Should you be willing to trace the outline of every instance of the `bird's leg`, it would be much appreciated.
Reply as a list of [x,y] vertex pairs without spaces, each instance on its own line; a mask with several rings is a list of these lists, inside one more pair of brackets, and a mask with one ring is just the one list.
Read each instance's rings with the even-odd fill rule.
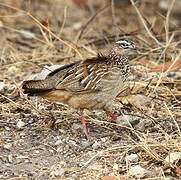
[[80,110],[77,112],[82,123],[83,129],[84,132],[87,138],[88,140],[89,138],[89,131],[88,124],[86,119],[83,115],[83,110]]
[[118,116],[112,112],[110,111],[106,111],[107,116],[110,117],[110,121],[113,122],[115,122],[117,120]]

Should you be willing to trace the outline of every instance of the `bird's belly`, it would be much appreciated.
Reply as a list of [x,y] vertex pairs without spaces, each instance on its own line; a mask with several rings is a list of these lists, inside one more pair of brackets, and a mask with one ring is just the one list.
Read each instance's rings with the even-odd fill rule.
[[75,94],[70,92],[59,90],[54,90],[52,91],[51,91],[42,96],[44,98],[50,101],[55,102],[60,102],[68,105],[73,108],[78,109],[102,109],[105,105],[106,100],[105,102],[103,99],[107,98],[101,94],[97,93],[90,93],[82,94],[84,93],[79,94]]
[[112,109],[112,105],[114,100],[121,90],[122,90],[123,86],[124,83],[122,82],[117,82],[119,83],[115,83],[114,86],[107,88],[107,90],[102,91],[95,93],[91,93],[75,95],[70,98],[67,103],[69,105],[73,107],[73,108],[80,109],[78,108],[85,109],[101,109],[110,110]]
[[112,108],[112,104],[114,100],[119,93],[123,88],[124,82],[120,80],[118,81],[110,80],[107,84],[101,91],[97,92],[88,92],[84,94],[84,93],[79,94],[75,94],[67,91],[59,90],[54,90],[47,93],[42,97],[46,98],[48,100],[55,102],[61,102],[70,106],[76,109],[100,109],[111,110]]
[[72,94],[69,92],[61,90],[53,90],[43,95],[42,97],[50,101],[55,102],[60,102],[65,103],[71,98]]
[[104,102],[102,95],[101,97],[98,93],[91,93],[87,94],[80,94],[75,96],[75,95],[71,97],[67,103],[69,105],[76,109],[100,109],[104,108],[105,104],[105,100]]

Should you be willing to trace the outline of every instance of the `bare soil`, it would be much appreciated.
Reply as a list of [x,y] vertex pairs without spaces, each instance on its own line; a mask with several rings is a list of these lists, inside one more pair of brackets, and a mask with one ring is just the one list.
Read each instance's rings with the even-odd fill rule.
[[[138,13],[133,5],[121,4],[110,4],[103,1],[89,1],[88,6],[78,6],[70,0],[65,1],[61,0],[32,0],[28,1],[20,0],[0,0],[0,80],[6,85],[0,86],[0,179],[69,179],[101,179],[106,180],[121,179],[179,179],[181,175],[181,155],[176,157],[175,153],[181,153],[181,102],[181,82],[180,23],[181,15],[178,7],[180,3],[176,0],[172,10],[162,9],[159,1],[142,0],[138,6]],[[109,121],[103,111],[85,112],[85,116],[88,120],[91,138],[87,140],[82,130],[82,125],[74,109],[60,103],[52,103],[40,98],[29,98],[22,93],[21,86],[23,80],[30,79],[36,73],[40,72],[45,65],[64,64],[95,56],[100,51],[104,50],[106,46],[123,36],[127,36],[135,41],[140,48],[141,54],[130,61],[132,68],[132,74],[128,82],[128,90],[120,94],[115,101],[115,113],[120,116],[115,123]],[[142,168],[143,173],[131,172],[131,168],[137,165]],[[168,163],[165,158],[171,154],[176,158]],[[128,159],[133,153],[138,159]]]

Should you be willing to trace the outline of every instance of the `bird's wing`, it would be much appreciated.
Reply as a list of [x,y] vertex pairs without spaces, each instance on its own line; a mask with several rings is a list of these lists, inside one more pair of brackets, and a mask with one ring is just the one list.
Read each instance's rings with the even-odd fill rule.
[[41,80],[30,80],[24,81],[22,85],[22,89],[24,90],[24,93],[30,94],[39,93],[54,89],[57,83],[58,83],[63,80],[63,76],[68,70],[69,69],[75,65],[76,64],[69,64],[71,65],[66,65],[59,68],[49,73],[45,79]]
[[99,85],[99,83],[104,76],[108,73],[108,69],[106,64],[105,62],[105,58],[100,56],[98,59],[92,58],[94,59],[89,59],[83,62],[76,64],[72,67],[67,69],[60,81],[57,83],[55,89],[63,89],[71,92],[78,93],[83,93],[89,91],[98,91],[102,88]]
[[23,88],[25,93],[40,93],[49,90],[57,89],[64,90],[75,93],[84,93],[89,91],[93,92],[94,91],[99,91],[101,88],[99,83],[101,80],[108,72],[107,66],[105,62],[106,62],[106,58],[103,56],[99,56],[95,58],[88,59],[82,62],[73,63],[68,65],[63,66],[55,70],[48,74],[46,78],[43,80],[35,80],[25,81],[23,84]]

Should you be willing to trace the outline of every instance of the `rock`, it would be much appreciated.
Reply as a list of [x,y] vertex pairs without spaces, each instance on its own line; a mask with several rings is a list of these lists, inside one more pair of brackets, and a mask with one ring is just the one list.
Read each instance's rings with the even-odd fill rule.
[[128,115],[122,115],[121,117],[120,115],[116,121],[116,123],[124,126],[130,127],[130,123],[133,127],[134,126],[140,122],[140,119],[139,118]]
[[100,142],[96,141],[95,142],[92,146],[93,149],[95,150],[99,148],[100,148],[101,144]]
[[24,38],[31,39],[35,38],[37,36],[35,34],[27,30],[20,30],[19,32]]
[[113,168],[114,171],[118,171],[119,169],[119,165],[116,163],[114,163]]
[[8,143],[6,144],[4,144],[4,148],[9,150],[10,148],[11,150],[12,144]]
[[173,164],[175,162],[180,160],[181,158],[181,152],[173,152],[171,153],[165,158],[165,162],[171,164],[169,163]]
[[131,155],[127,155],[126,158],[128,161],[133,162],[138,162],[139,158],[137,154],[129,154]]
[[4,92],[5,88],[5,83],[2,81],[0,81],[0,91],[1,93]]
[[110,139],[106,137],[101,138],[99,139],[104,143],[108,141]]
[[9,163],[12,163],[13,161],[13,157],[11,153],[9,156],[8,154],[8,159]]
[[134,165],[136,166],[131,166],[128,172],[129,177],[130,176],[134,176],[138,178],[142,178],[146,175],[147,171],[142,167],[139,165]]
[[20,68],[16,67],[18,66],[13,65],[9,67],[7,71],[10,76],[14,76],[16,74],[20,73]]
[[61,139],[60,139],[56,141],[55,144],[57,146],[58,146],[63,143]]
[[52,171],[51,171],[50,175],[53,177],[62,176],[65,172],[64,168],[59,168],[57,169],[56,169]]
[[28,159],[28,156],[20,155],[15,158],[17,159]]
[[51,167],[50,171],[50,175],[53,179],[53,177],[58,177],[63,176],[65,172],[65,168],[66,164],[64,161],[60,161],[62,162],[59,162],[59,164],[57,164]]
[[22,129],[25,125],[25,123],[21,120],[19,120],[16,125],[18,129]]
[[72,130],[76,131],[75,132],[79,130],[82,130],[82,125],[79,123],[73,123],[72,126]]

